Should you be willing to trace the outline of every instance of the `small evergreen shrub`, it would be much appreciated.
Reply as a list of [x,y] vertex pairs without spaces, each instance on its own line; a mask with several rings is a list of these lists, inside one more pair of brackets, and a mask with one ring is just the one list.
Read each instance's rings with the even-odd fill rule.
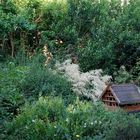
[[27,98],[33,100],[31,99],[38,98],[40,96],[47,96],[49,95],[62,97],[67,103],[72,101],[75,97],[74,92],[73,94],[71,83],[66,80],[66,78],[61,75],[60,75],[56,72],[50,69],[46,68],[42,66],[38,66],[37,64],[33,66],[27,74],[24,80],[21,85],[21,89],[24,94]]

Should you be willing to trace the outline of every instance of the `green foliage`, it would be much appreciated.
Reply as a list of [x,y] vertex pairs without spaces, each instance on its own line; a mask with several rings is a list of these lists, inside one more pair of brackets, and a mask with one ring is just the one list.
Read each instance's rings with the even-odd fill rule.
[[30,70],[26,75],[26,76],[21,84],[21,89],[24,94],[27,98],[38,98],[40,96],[49,95],[63,97],[67,103],[72,101],[74,98],[74,93],[73,93],[71,84],[61,75],[60,75],[54,71],[50,69],[49,71],[49,69],[42,66],[39,66],[39,64],[36,64],[32,66]]
[[138,85],[140,86],[140,60],[138,60],[135,66],[132,68],[131,73],[133,77],[133,78]]
[[126,70],[124,66],[123,65],[117,73],[114,73],[115,78],[115,82],[118,83],[134,83],[139,86],[140,86],[140,63],[138,59],[135,66],[134,64],[134,66],[131,70],[130,72],[126,71]]
[[[82,48],[84,49],[79,50],[79,58],[80,68],[84,71],[91,70],[97,68],[95,69],[100,69],[102,65],[103,70],[104,69],[106,69],[107,73],[108,71],[112,71],[116,69],[115,65],[113,64],[109,66],[111,67],[108,67],[111,62],[112,64],[112,62],[114,58],[113,54],[112,53],[112,44],[109,44],[106,48],[106,50],[104,47],[100,46],[99,48],[98,44],[99,45],[98,43],[94,43],[91,41],[90,40],[87,44],[87,48]],[[109,59],[108,60],[108,61],[105,60]]]
[[106,73],[113,75],[116,83],[123,83],[134,82],[140,85],[140,45],[140,13],[139,0],[130,0],[130,4],[121,6],[121,1],[113,0],[110,2],[106,0],[78,0],[22,0],[0,0],[0,61],[2,61],[10,55],[16,59],[11,59],[6,63],[0,64],[0,124],[0,138],[5,139],[15,139],[40,140],[44,139],[53,140],[51,139],[60,140],[73,140],[77,139],[86,140],[122,140],[126,139],[135,140],[139,139],[140,119],[132,115],[128,115],[120,111],[114,112],[108,112],[98,103],[95,105],[89,102],[75,101],[76,95],[73,94],[71,83],[54,69],[53,64],[48,65],[47,68],[43,67],[45,58],[40,54],[35,55],[35,50],[40,51],[46,43],[53,56],[53,60],[58,59],[63,60],[67,57],[78,56],[78,61],[82,71],[88,71],[94,69],[98,69],[102,68]]
[[78,100],[73,104],[68,105],[70,106],[65,107],[63,102],[61,98],[56,98],[48,97],[46,98],[40,97],[38,101],[32,104],[33,105],[28,104],[22,109],[22,113],[15,118],[12,122],[6,124],[6,132],[8,135],[4,138],[9,139],[13,139],[17,140],[19,139],[38,140],[42,140],[46,139],[51,140],[57,139],[55,140],[66,139],[64,140],[88,139],[86,140],[95,139],[106,139],[104,140],[113,139],[125,139],[126,137],[133,140],[139,138],[139,128],[140,120],[121,112],[111,112],[105,111],[103,107],[99,103],[98,105],[94,105],[88,102],[82,102]]
[[14,66],[16,65],[12,62],[8,62],[10,63],[4,64],[2,63],[0,66],[0,125],[1,123],[0,130],[0,137],[2,137],[1,134],[3,134],[3,126],[5,122],[10,121],[19,113],[20,109],[21,106],[24,105],[25,99],[23,95],[20,91],[20,89],[19,87],[26,74],[29,68],[20,66]]
[[50,95],[54,97],[54,96],[58,96],[63,98],[66,105],[67,104],[72,103],[74,100],[76,96],[73,92],[71,88],[71,84],[61,75],[58,74],[54,71],[52,71],[46,68],[43,68],[40,63],[43,61],[41,57],[39,56],[40,57],[36,57],[36,61],[34,58],[32,63],[28,61],[28,63],[26,63],[26,65],[31,65],[26,67],[24,63],[21,62],[20,64],[24,64],[24,65],[24,66],[16,66],[14,62],[5,63],[0,65],[0,117],[0,121],[2,125],[1,124],[0,131],[0,137],[2,133],[3,135],[4,128],[3,126],[5,122],[10,121],[16,116],[18,115],[22,106],[24,106],[25,102],[30,101],[30,102],[35,100],[36,99],[40,96],[46,96]]
[[[138,57],[139,59],[139,41],[140,43],[139,36],[140,36],[139,31],[139,23],[138,21],[140,20],[139,13],[139,1],[137,0],[135,1],[130,1],[130,4],[125,6],[121,8],[121,4],[118,0],[118,2],[113,2],[113,1],[110,3],[106,2],[105,7],[101,7],[104,2],[104,1],[97,5],[100,11],[97,15],[95,15],[95,27],[93,27],[92,32],[93,36],[92,37],[92,41],[90,38],[90,46],[88,40],[86,46],[85,44],[85,48],[79,50],[79,62],[83,71],[88,71],[92,69],[100,68],[104,69],[107,73],[112,74],[113,74],[114,70],[118,70],[123,64],[129,71],[135,64]],[[97,19],[96,21],[96,17],[101,17],[99,21]]]
[[115,82],[117,83],[121,83],[119,84],[124,83],[128,83],[132,82],[133,78],[132,75],[128,72],[126,70],[124,66],[122,66],[118,72],[119,73],[114,73],[115,77]]
[[[8,34],[12,32],[13,36],[13,41],[17,49],[14,50],[15,54],[18,49],[18,45],[32,52],[37,48],[38,49],[45,44],[47,44],[49,49],[54,55],[56,57],[62,59],[66,58],[66,54],[75,55],[79,56],[79,60],[80,66],[83,71],[88,71],[92,69],[100,68],[104,69],[108,73],[113,74],[114,70],[118,70],[123,64],[128,71],[135,65],[137,57],[139,59],[139,41],[140,36],[139,29],[140,31],[139,22],[140,18],[139,13],[139,0],[131,0],[128,5],[121,5],[121,1],[113,0],[111,2],[104,0],[100,2],[97,0],[67,0],[63,1],[35,0],[36,1],[29,0],[25,0],[22,3],[21,0],[15,1],[10,1],[5,3],[9,10],[4,10],[4,6],[2,4],[0,9],[1,19],[2,19],[0,25],[2,26],[1,30],[2,34],[6,33]],[[3,46],[7,46],[3,53],[6,53],[10,51],[10,45],[6,45],[5,39],[9,39],[6,34],[4,38],[2,37]],[[76,51],[79,46],[79,52]]]
[[[55,98],[44,98],[40,97],[38,102],[37,102],[33,105],[26,105],[24,109],[23,108],[23,113],[16,118],[8,127],[9,128],[8,133],[10,134],[8,137],[8,139],[13,139],[11,138],[18,139],[32,139],[36,140],[38,139],[42,140],[48,138],[46,139],[50,139],[53,137],[56,132],[59,136],[59,134],[57,131],[59,131],[59,127],[58,130],[57,129],[57,124],[56,124],[59,120],[63,120],[63,118],[65,115],[65,108],[62,100]],[[12,130],[15,129],[15,131]],[[59,123],[58,124],[59,126]]]
[[51,139],[69,139],[67,140],[74,139],[72,140],[77,139],[87,136],[85,135],[92,136],[98,134],[99,129],[101,125],[102,124],[98,121],[98,117],[96,121],[94,120],[96,116],[94,115],[93,108],[92,104],[84,102],[83,103],[78,101],[74,104],[70,105],[66,108],[62,100],[58,98],[43,98],[41,97],[35,104],[31,105],[26,105],[21,114],[17,118],[13,120],[13,122],[8,124],[7,126],[8,130],[7,133],[9,134],[8,139],[26,139],[24,138],[31,139]]
[[[106,137],[107,140],[123,140],[127,138],[129,140],[139,140],[140,135],[138,131],[140,128],[140,120],[133,117],[133,116],[129,116],[125,118],[121,118],[118,122],[118,120],[114,120],[114,122],[112,122],[112,126],[113,126],[111,130],[106,133],[108,133]],[[122,125],[119,125],[120,124]]]

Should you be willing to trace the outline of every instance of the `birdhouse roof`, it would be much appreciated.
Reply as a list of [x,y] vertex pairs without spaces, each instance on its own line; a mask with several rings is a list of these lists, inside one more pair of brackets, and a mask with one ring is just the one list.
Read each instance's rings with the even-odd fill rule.
[[116,99],[117,101],[120,105],[131,104],[140,103],[140,91],[139,89],[136,85],[132,84],[122,84],[116,85],[118,84],[114,84],[109,86],[108,86],[103,93],[100,98],[103,98],[101,97],[105,94],[107,89],[109,88],[111,91],[113,95]]

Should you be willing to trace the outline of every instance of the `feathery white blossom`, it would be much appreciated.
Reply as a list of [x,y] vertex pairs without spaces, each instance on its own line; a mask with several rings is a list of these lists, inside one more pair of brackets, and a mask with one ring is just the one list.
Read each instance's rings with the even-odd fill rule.
[[68,79],[68,80],[72,82],[73,86],[73,89],[76,93],[81,95],[82,94],[87,97],[93,100],[94,101],[98,100],[97,99],[101,94],[106,87],[106,86],[105,82],[109,80],[112,77],[107,75],[103,76],[102,75],[102,71],[101,69],[97,70],[92,70],[86,73],[80,72],[78,64],[71,64],[71,60],[67,60],[61,64],[59,63],[56,64],[57,67],[60,72],[63,72]]

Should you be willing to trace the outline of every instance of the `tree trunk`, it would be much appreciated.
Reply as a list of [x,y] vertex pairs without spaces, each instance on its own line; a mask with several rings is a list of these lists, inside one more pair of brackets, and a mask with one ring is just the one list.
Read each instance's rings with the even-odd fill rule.
[[25,38],[25,33],[21,31],[20,34],[20,44],[23,49],[25,49],[25,41],[26,43]]
[[6,38],[5,40],[5,34],[2,39],[2,48],[3,52],[5,48],[5,42]]
[[13,33],[9,33],[9,38],[11,50],[11,56],[13,59],[14,55],[14,48],[15,50],[14,46],[13,35]]

